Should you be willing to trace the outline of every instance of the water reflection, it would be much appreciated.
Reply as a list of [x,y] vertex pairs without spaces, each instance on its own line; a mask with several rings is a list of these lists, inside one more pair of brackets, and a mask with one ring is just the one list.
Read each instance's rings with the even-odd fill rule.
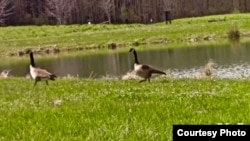
[[[220,46],[216,45],[212,46],[194,47],[183,48],[169,49],[156,49],[152,50],[146,49],[142,51],[137,50],[140,63],[146,63],[161,69],[164,70],[173,70],[171,71],[174,75],[183,76],[187,76],[183,74],[188,74],[197,72],[202,67],[206,64],[209,59],[213,59],[220,67],[222,73],[219,75],[224,75],[229,74],[234,75],[235,72],[230,72],[243,69],[247,70],[250,62],[250,43],[244,43],[246,44],[223,45]],[[63,57],[58,57],[47,59],[43,59],[35,56],[36,62],[40,67],[43,67],[59,76],[64,76],[68,75],[82,77],[86,78],[90,77],[99,78],[107,75],[116,76],[120,77],[125,74],[129,71],[133,69],[133,63],[134,59],[132,54],[128,52],[113,52],[108,54],[86,55],[79,55]],[[0,71],[7,68],[12,70],[11,73],[15,76],[24,76],[28,73],[29,65],[28,55],[26,59],[21,59],[12,63],[5,65],[0,65]],[[228,69],[233,67],[238,69]],[[243,68],[238,66],[243,66]]]

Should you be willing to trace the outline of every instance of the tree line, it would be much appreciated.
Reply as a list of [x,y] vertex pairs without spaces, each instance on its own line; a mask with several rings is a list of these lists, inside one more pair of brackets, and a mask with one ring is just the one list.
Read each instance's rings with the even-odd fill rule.
[[31,25],[54,24],[79,24],[91,22],[92,23],[143,23],[158,22],[166,20],[166,11],[170,11],[172,19],[187,17],[200,16],[216,14],[220,14],[236,12],[250,12],[250,0],[0,0],[0,25]]

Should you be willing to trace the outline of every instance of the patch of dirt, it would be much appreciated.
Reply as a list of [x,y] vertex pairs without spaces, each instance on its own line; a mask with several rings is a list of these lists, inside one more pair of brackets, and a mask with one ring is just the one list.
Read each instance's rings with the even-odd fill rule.
[[122,43],[117,43],[111,42],[113,43],[108,43],[107,45],[103,45],[95,44],[84,46],[78,46],[72,47],[74,46],[60,47],[56,46],[58,45],[49,46],[39,47],[29,48],[25,48],[25,49],[12,52],[8,53],[8,56],[21,56],[19,57],[26,55],[32,50],[34,54],[38,54],[42,55],[46,54],[47,55],[53,55],[57,54],[61,52],[71,52],[76,51],[93,50],[98,50],[107,48],[108,49],[113,50],[119,48],[124,47],[127,45]]
[[28,54],[31,49],[35,54],[56,54],[60,52],[60,49],[59,48],[55,46],[50,46],[52,47],[47,47],[31,48],[27,48],[23,50],[15,51],[17,52],[12,52],[7,55],[11,56],[23,56]]

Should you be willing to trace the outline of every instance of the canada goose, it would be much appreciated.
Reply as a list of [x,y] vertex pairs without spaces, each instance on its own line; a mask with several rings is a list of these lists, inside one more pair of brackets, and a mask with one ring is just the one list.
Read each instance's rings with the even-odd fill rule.
[[33,80],[34,79],[35,81],[34,86],[36,85],[38,81],[45,80],[45,81],[48,86],[48,80],[52,80],[54,81],[56,77],[55,75],[47,71],[47,70],[36,67],[34,60],[33,53],[32,51],[29,52],[30,60],[30,74]]
[[142,78],[144,78],[144,80],[139,81],[140,83],[146,81],[147,79],[149,83],[150,81],[150,79],[153,73],[162,74],[166,75],[166,73],[157,69],[154,68],[148,65],[139,63],[137,56],[136,50],[134,48],[130,48],[129,52],[133,52],[134,56],[134,70],[136,74]]

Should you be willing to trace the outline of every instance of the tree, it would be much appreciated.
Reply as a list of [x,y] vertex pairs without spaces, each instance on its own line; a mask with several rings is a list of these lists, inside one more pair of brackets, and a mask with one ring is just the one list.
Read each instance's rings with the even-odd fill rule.
[[13,14],[14,4],[13,6],[12,0],[0,0],[0,23],[1,25],[5,25],[6,18],[12,14]]
[[112,0],[101,0],[100,2],[100,6],[104,11],[108,19],[108,23],[111,23],[111,17],[114,7],[114,1]]
[[173,0],[162,0],[162,3],[161,1],[163,8],[161,9],[163,9],[165,13],[165,17],[166,23],[171,23],[172,19],[172,14],[170,14],[174,12],[174,9],[176,13],[177,6],[177,2]]
[[49,18],[55,18],[57,22],[57,24],[65,24],[67,23],[67,19],[71,16],[71,12],[74,7],[75,9],[75,0],[46,0],[45,3],[45,15]]
[[164,10],[167,11],[173,10],[174,6],[174,4],[177,2],[173,0],[162,0],[163,2],[163,6],[165,7]]

